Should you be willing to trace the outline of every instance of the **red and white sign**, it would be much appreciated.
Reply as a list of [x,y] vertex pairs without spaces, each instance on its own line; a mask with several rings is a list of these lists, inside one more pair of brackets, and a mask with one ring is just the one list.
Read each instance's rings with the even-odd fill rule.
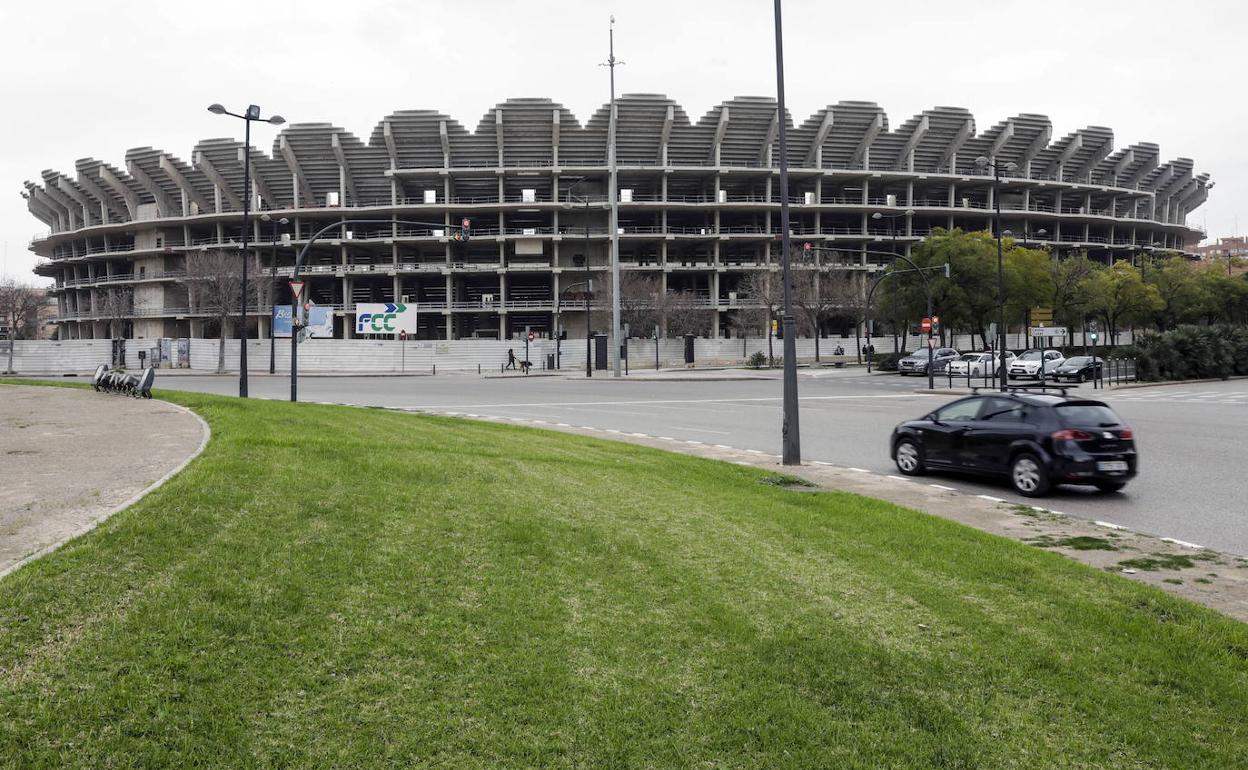
[[305,282],[301,281],[290,281],[289,284],[292,294],[292,296],[298,298],[302,293]]
[[532,342],[536,339],[536,335],[534,332],[530,331],[528,334],[528,341]]
[[932,328],[932,318],[923,318],[920,327],[922,331],[930,331]]

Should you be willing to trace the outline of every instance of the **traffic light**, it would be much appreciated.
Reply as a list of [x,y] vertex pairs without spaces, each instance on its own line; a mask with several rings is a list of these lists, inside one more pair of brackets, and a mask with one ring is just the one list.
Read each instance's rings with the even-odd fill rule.
[[813,251],[813,245],[809,242],[805,242],[803,245],[803,252],[808,255]]
[[459,240],[466,242],[469,240],[471,224],[469,218],[463,218],[461,221],[461,225],[459,233]]

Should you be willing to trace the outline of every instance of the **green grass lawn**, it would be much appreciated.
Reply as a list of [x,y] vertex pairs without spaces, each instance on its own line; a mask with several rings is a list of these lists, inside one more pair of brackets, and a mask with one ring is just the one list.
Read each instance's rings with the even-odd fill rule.
[[162,393],[204,415],[215,432],[205,453],[170,483],[82,539],[0,581],[0,767],[393,767],[1230,768],[1248,763],[1248,627],[1163,593],[1045,552],[882,502],[846,494],[797,492],[763,482],[764,471],[593,439],[499,425],[370,410]]

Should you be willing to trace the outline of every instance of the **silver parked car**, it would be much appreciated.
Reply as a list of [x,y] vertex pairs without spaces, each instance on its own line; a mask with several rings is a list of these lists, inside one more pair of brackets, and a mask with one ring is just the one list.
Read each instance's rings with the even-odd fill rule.
[[[928,348],[924,347],[916,350],[907,356],[899,360],[897,366],[900,375],[916,374],[926,374],[929,353]],[[932,351],[932,360],[955,359],[961,354],[954,349],[941,347]]]

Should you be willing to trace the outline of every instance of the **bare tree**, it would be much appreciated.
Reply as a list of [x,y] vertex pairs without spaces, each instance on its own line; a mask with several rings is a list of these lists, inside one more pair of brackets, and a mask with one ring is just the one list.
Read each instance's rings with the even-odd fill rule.
[[704,335],[708,333],[712,322],[713,312],[703,299],[692,292],[668,292],[665,299],[668,329],[669,334],[677,337],[687,335]]
[[8,358],[5,373],[12,373],[14,355],[15,341],[18,337],[31,338],[35,336],[41,307],[46,297],[45,290],[18,283],[10,278],[0,282],[0,321],[4,322],[7,330],[8,350]]
[[766,270],[748,272],[739,285],[738,290],[753,307],[740,310],[740,317],[747,327],[757,329],[768,339],[768,362],[771,366],[774,362],[773,336],[771,332],[771,323],[783,301],[783,287],[781,277]]
[[109,339],[115,339],[124,335],[124,323],[126,319],[132,316],[134,304],[133,299],[133,290],[128,287],[109,287],[100,298],[100,314],[109,320]]
[[[206,313],[216,318],[219,324],[219,335],[218,373],[223,372],[225,365],[225,342],[230,326],[230,316],[241,311],[242,272],[242,260],[236,251],[207,250],[187,255],[185,280],[192,310]],[[259,280],[248,285],[252,291],[248,301],[251,307],[263,307],[263,296],[267,289],[267,281]],[[260,276],[259,262],[253,261],[250,272]]]

